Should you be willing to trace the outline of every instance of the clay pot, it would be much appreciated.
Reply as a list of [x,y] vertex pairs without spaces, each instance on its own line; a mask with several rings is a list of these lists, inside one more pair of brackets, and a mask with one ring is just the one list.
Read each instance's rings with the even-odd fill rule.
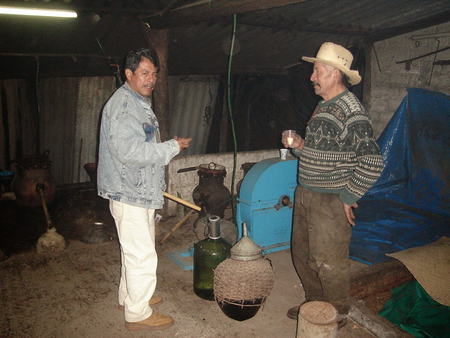
[[38,156],[26,157],[22,159],[14,161],[14,163],[18,168],[18,174],[14,182],[13,189],[17,201],[20,205],[29,207],[42,206],[42,201],[41,196],[37,188],[39,185],[43,190],[46,204],[48,204],[54,199],[56,191],[56,184],[54,179],[51,174],[51,168],[52,162],[44,155],[42,156]]
[[89,176],[90,180],[92,183],[96,183],[97,181],[97,164],[95,163],[86,163],[84,166],[85,171],[86,171]]
[[205,215],[204,209],[209,214],[217,215],[222,218],[224,217],[224,212],[230,200],[231,194],[228,188],[224,186],[224,179],[226,175],[226,171],[225,167],[214,163],[204,164],[199,166],[198,174],[199,178],[199,184],[194,188],[193,195],[193,200],[197,205],[202,201],[202,212],[200,212],[199,219]]

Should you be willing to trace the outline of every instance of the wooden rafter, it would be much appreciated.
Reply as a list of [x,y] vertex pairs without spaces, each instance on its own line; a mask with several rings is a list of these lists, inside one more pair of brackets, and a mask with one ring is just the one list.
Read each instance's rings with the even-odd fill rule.
[[413,21],[409,23],[403,25],[379,30],[368,35],[367,38],[371,43],[375,42],[380,41],[396,36],[420,30],[429,27],[441,24],[449,21],[450,15],[450,10],[443,12],[436,15],[422,19]]
[[149,23],[153,29],[171,28],[213,19],[231,15],[263,10],[301,3],[309,0],[244,0],[238,1],[220,0],[216,1],[202,0],[197,2],[179,7],[166,12],[155,15],[142,17],[143,21]]

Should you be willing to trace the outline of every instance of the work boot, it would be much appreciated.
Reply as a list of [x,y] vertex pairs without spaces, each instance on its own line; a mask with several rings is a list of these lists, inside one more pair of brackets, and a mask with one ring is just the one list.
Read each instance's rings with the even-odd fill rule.
[[[153,308],[156,307],[162,303],[162,297],[158,295],[154,294],[149,301],[149,306]],[[119,310],[124,311],[124,306],[119,304],[118,307]]]
[[153,311],[152,315],[146,319],[142,321],[136,322],[125,322],[125,326],[128,330],[133,331],[142,330],[140,329],[147,330],[163,330],[170,327],[174,324],[173,318],[167,315],[162,313],[158,313],[155,311]]
[[300,306],[295,306],[291,308],[290,308],[287,313],[287,317],[291,319],[296,320],[298,319],[298,317]]
[[339,316],[340,318],[338,322],[338,330],[345,326],[348,322],[347,316],[341,315]]

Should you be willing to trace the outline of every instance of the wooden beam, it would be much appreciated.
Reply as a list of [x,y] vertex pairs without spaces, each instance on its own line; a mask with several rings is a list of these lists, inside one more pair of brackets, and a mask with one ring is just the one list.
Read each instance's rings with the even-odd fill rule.
[[123,59],[123,57],[116,56],[112,56],[96,54],[89,54],[67,53],[4,53],[0,52],[0,56],[23,57],[27,57],[38,58],[42,57],[55,58],[69,58],[76,62],[76,59],[81,58],[106,59],[110,59],[119,60]]
[[413,338],[414,336],[398,327],[394,324],[390,322],[386,319],[380,316],[373,312],[369,309],[362,303],[353,298],[350,298],[350,306],[349,317],[359,325],[364,328],[371,333],[376,337],[391,338]]
[[392,37],[397,36],[426,28],[444,23],[449,22],[450,14],[450,10],[438,14],[427,18],[419,20],[414,21],[403,25],[379,30],[369,34],[366,40],[372,43],[384,40]]
[[[354,29],[350,27],[344,30],[340,28],[321,28],[316,25],[313,25],[309,23],[303,24],[298,22],[294,23],[274,24],[270,22],[266,22],[262,23],[246,17],[239,17],[237,20],[239,26],[245,25],[248,26],[266,28],[303,32],[314,33],[324,33],[337,35],[354,36],[365,36],[366,32],[360,28],[354,28]],[[220,21],[229,24],[233,23],[233,19],[230,17],[223,17],[218,20],[214,20],[214,22]]]
[[143,21],[151,25],[151,29],[158,29],[171,28],[184,25],[226,16],[231,16],[235,14],[240,14],[250,12],[270,9],[304,2],[309,0],[243,0],[239,1],[219,0],[214,1],[206,0],[202,0],[197,2],[176,8],[170,11],[165,15],[160,14],[149,16],[142,16]]
[[[192,67],[180,67],[179,65],[171,64],[169,68],[169,75],[190,75],[194,74],[199,75],[226,75],[229,70],[225,67],[196,68]],[[275,75],[273,74],[285,75],[289,74],[289,70],[283,67],[277,68],[270,68],[246,67],[245,68],[233,66],[232,71],[233,74],[257,74],[261,75],[264,74]]]
[[158,120],[162,142],[169,139],[170,120],[169,103],[169,91],[168,68],[168,54],[169,34],[169,30],[161,30],[159,31],[153,30],[145,23],[141,19],[137,18],[139,27],[146,41],[149,48],[153,48],[158,56],[160,68],[158,75],[158,79],[153,94],[153,109]]
[[437,60],[439,61],[435,61],[434,64],[435,65],[450,65],[450,60]]

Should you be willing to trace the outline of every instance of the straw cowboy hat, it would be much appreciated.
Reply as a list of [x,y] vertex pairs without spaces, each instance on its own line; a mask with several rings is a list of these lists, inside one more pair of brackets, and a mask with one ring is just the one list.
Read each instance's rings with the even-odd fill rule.
[[353,60],[353,56],[350,51],[339,45],[329,42],[324,42],[321,46],[317,54],[316,58],[310,57],[302,57],[302,60],[312,63],[316,62],[321,62],[335,67],[340,70],[349,77],[349,82],[352,86],[357,84],[362,80],[358,72],[354,70],[350,70],[351,65]]

